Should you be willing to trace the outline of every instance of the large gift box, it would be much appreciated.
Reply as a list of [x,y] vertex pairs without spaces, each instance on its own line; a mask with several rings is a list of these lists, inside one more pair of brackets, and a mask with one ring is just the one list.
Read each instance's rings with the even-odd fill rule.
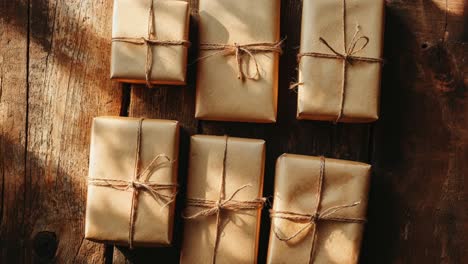
[[318,157],[284,154],[277,160],[276,169],[273,209],[269,211],[272,219],[267,263],[292,263],[296,264],[323,263],[357,263],[364,226],[366,213],[371,170],[371,166],[363,163]]
[[208,120],[252,122],[270,123],[276,121],[277,111],[277,100],[279,56],[281,52],[280,29],[280,0],[199,0],[199,34],[200,48],[198,63],[196,101],[196,118]]
[[111,117],[99,117],[94,119],[91,135],[87,204],[86,213],[85,238],[94,241],[130,246],[146,246],[169,245],[172,241],[174,210],[174,202],[177,190],[177,165],[179,138],[179,126],[177,121]]
[[172,84],[176,85],[185,84],[186,78],[187,55],[189,30],[189,7],[187,1],[143,0],[114,0],[114,6],[112,36],[111,71],[111,78],[124,82],[139,83],[146,83],[149,87],[153,84]]
[[264,203],[262,196],[265,152],[265,142],[261,140],[227,137],[196,135],[191,138],[191,146],[187,187],[187,205],[183,217],[185,218],[184,235],[180,262],[193,264],[220,263],[256,263],[261,213],[261,209]]
[[378,119],[380,86],[382,66],[384,15],[385,0],[316,0],[303,2],[301,45],[298,57],[299,62],[298,93],[297,119],[306,119],[342,122],[370,122]]

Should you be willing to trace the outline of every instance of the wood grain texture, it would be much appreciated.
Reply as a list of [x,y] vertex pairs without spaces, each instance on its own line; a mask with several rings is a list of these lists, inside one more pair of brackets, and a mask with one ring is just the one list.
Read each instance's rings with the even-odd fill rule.
[[28,209],[25,200],[26,183],[25,174],[25,165],[27,110],[27,105],[28,29],[28,14],[27,1],[19,1],[1,0],[0,5],[0,132],[0,200],[0,263],[14,263],[24,261],[23,249],[25,245],[23,240],[16,238],[24,232],[23,226],[25,221],[24,216]]
[[23,239],[31,243],[25,245],[25,262],[49,262],[53,260],[58,263],[101,263],[104,258],[104,246],[83,240],[84,217],[87,186],[86,182],[89,152],[89,134],[92,118],[101,115],[119,115],[121,102],[121,89],[109,80],[109,62],[112,2],[88,0],[73,1],[31,0],[29,4],[30,12],[28,122],[27,139],[25,205],[27,209],[24,215],[25,222]]
[[[174,247],[130,250],[120,247],[105,246],[83,240],[83,224],[89,149],[89,133],[92,117],[102,115],[116,115],[180,120],[181,134],[179,183],[182,187],[176,210],[181,213],[184,197],[190,136],[196,133],[258,138],[267,140],[267,153],[264,196],[272,196],[275,160],[282,152],[315,155],[368,162],[374,165],[367,227],[361,255],[361,263],[464,263],[468,256],[467,244],[468,230],[466,173],[468,169],[468,105],[467,101],[468,5],[465,0],[386,0],[385,64],[383,77],[381,120],[371,125],[297,121],[295,117],[297,94],[287,88],[296,75],[296,55],[299,47],[302,0],[282,0],[281,34],[288,37],[281,60],[277,124],[258,124],[200,121],[194,120],[195,82],[196,64],[188,66],[188,86],[158,86],[152,89],[137,85],[120,85],[108,80],[111,30],[112,0],[0,0],[0,218],[0,263],[178,263],[180,247],[183,232],[181,222],[177,217]],[[197,0],[191,0],[191,40],[194,44],[190,50],[189,63],[197,58]],[[264,209],[259,254],[259,264],[266,260],[270,220]]]
[[468,154],[468,142],[467,61],[468,50],[467,39],[467,2],[462,0],[445,1],[388,1],[385,56],[387,60],[384,71],[383,85],[382,118],[377,124],[375,130],[373,156],[375,167],[370,200],[369,222],[362,254],[362,263],[464,263],[468,258],[467,193],[466,179]]

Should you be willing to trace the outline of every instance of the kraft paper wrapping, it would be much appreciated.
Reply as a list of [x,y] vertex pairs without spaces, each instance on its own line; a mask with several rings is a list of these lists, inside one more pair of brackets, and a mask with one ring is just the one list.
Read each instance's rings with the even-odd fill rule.
[[[261,213],[261,209],[254,210],[236,211],[221,210],[220,216],[221,221],[217,251],[214,252],[217,228],[216,223],[217,216],[215,215],[185,220],[184,235],[180,263],[200,264],[213,263],[213,254],[215,254],[215,263],[256,263]],[[247,184],[251,186],[238,192],[234,199],[240,201],[249,201],[262,197],[265,153],[265,142],[261,140],[228,137],[225,172],[225,194],[227,198],[240,187]],[[191,138],[191,148],[187,190],[187,198],[198,198],[214,200],[218,200],[220,196],[220,183],[223,173],[223,162],[225,146],[225,137],[197,135]],[[206,208],[188,206],[184,214],[188,216]]]
[[[104,242],[123,245],[129,245],[129,222],[131,213],[133,189],[121,190],[105,186],[95,186],[89,184],[92,179],[97,178],[115,180],[131,181],[134,177],[139,119],[133,118],[109,117],[99,117],[94,119],[91,135],[87,206],[86,217],[85,238],[97,242]],[[142,124],[139,168],[143,170],[158,155],[164,154],[174,163],[151,170],[149,180],[164,184],[177,184],[177,165],[179,138],[179,126],[177,121],[145,119]],[[133,244],[137,246],[171,245],[174,213],[174,203],[169,203],[166,207],[161,199],[156,199],[144,190],[139,190],[134,228]],[[162,190],[161,192],[167,195],[175,194],[173,190]]]
[[[298,119],[305,119],[335,121],[341,108],[342,79],[346,77],[346,82],[343,97],[343,111],[339,122],[369,122],[378,120],[380,87],[382,63],[360,61],[351,59],[346,66],[346,75],[343,74],[343,59],[324,58],[305,56],[300,58],[298,84],[298,102],[297,115]],[[335,55],[319,38],[323,38],[333,49],[342,54],[344,53],[343,28],[343,2],[345,2],[346,44],[348,50],[350,51],[357,25],[361,28],[357,37],[367,36],[369,41],[366,47],[359,51],[366,39],[359,40],[356,44],[353,56],[382,59],[383,48],[384,10],[385,0],[315,0],[303,2],[301,44],[300,53],[313,52],[324,54]]]
[[[237,78],[238,74],[236,56],[220,54],[213,50],[200,50],[200,58],[198,62],[196,102],[196,118],[207,120],[232,121],[267,123],[275,122],[277,114],[277,101],[279,52],[269,52],[254,54],[259,67],[259,79],[251,80],[246,78],[242,81]],[[199,3],[200,43],[235,44],[248,44],[264,42],[275,43],[280,42],[280,0],[200,0]],[[255,75],[255,62],[244,52],[242,63],[245,74]]]
[[[153,1],[155,39],[163,41],[177,41],[188,40],[189,34],[189,8],[188,3],[184,1],[166,0],[114,0],[113,26],[112,31],[112,38],[149,38],[149,10]],[[152,64],[150,76],[150,82],[153,84],[165,84],[182,85],[186,83],[186,77],[187,55],[188,45],[151,45],[152,54],[151,61]],[[120,42],[113,41],[111,55],[111,78],[120,81],[132,83],[146,83],[147,46],[130,43]]]
[[[358,202],[360,204],[339,210],[329,216],[336,218],[365,218],[367,207],[371,166],[366,164],[356,162],[325,158],[324,177],[322,188],[321,203],[317,205],[316,199],[320,173],[321,161],[319,157],[304,156],[300,155],[285,154],[277,159],[276,170],[273,211],[289,211],[304,214],[312,214],[318,206],[318,213],[324,212],[328,209],[339,206],[348,205]],[[275,236],[274,230],[285,237],[290,236],[308,224],[273,217],[271,228],[267,263],[272,264],[286,263],[303,264],[313,263],[318,264],[323,263],[330,264],[357,263],[359,255],[364,223],[351,223],[328,220],[318,220],[316,228],[317,233],[314,254],[311,254],[313,241],[313,226],[308,227],[296,237],[288,241],[281,241]]]

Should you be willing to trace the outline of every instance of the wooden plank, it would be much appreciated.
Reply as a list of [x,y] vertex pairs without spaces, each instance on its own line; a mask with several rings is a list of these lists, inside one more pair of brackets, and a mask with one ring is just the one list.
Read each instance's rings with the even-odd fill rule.
[[362,263],[464,263],[468,257],[466,248],[468,233],[466,173],[468,169],[468,125],[467,78],[468,67],[466,61],[468,53],[466,20],[468,4],[463,0],[434,0],[430,1],[388,1],[385,56],[388,62],[384,69],[382,117],[375,130],[374,145],[375,174],[373,179],[369,219],[362,256]]
[[87,186],[86,182],[89,153],[89,134],[92,118],[99,115],[119,115],[121,100],[121,89],[109,80],[109,66],[112,1],[102,1],[86,0],[78,1],[30,0],[30,47],[28,115],[28,142],[27,146],[25,204],[27,210],[24,215],[25,223],[24,237],[27,242],[25,246],[26,262],[47,262],[66,263],[102,263],[104,259],[104,246],[83,240],[85,206]]
[[27,56],[28,48],[28,15],[27,0],[20,1],[0,0],[0,7],[0,179],[0,263],[18,263],[24,260],[22,249],[25,245],[24,241],[17,237],[23,234],[24,214],[26,210],[24,193],[26,188],[25,169],[27,102],[27,68],[28,60]]

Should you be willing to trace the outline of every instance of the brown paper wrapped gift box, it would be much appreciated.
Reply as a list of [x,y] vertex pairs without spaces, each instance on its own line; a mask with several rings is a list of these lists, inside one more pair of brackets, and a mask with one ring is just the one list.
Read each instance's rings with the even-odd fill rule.
[[384,0],[315,0],[303,2],[301,44],[299,56],[298,98],[297,115],[298,119],[323,120],[345,122],[370,122],[378,119],[381,72],[382,68],[383,31],[384,27]]
[[262,197],[265,152],[265,142],[261,140],[197,135],[192,137],[187,188],[187,207],[184,213],[185,220],[184,235],[180,262],[193,264],[220,263],[256,263],[260,225],[261,209],[264,201]]
[[86,213],[85,238],[93,241],[110,243],[122,245],[150,246],[171,244],[174,213],[174,202],[170,202],[175,198],[177,178],[177,165],[179,138],[179,124],[175,121],[112,117],[99,117],[94,119],[91,135],[87,206]]
[[276,121],[277,109],[278,74],[279,56],[281,52],[280,33],[280,0],[199,0],[199,33],[200,48],[198,64],[196,102],[196,118],[208,120],[253,122],[267,123]]
[[331,263],[357,263],[358,259],[364,226],[370,180],[371,165],[356,162],[318,157],[285,154],[277,159],[273,208],[270,212],[272,219],[267,263],[271,264],[276,263],[314,264]]
[[187,51],[189,44],[188,40],[189,32],[189,7],[187,1],[137,0],[114,0],[114,7],[112,37],[111,72],[111,78],[121,81],[135,83],[159,84],[166,84],[183,85],[186,81]]

